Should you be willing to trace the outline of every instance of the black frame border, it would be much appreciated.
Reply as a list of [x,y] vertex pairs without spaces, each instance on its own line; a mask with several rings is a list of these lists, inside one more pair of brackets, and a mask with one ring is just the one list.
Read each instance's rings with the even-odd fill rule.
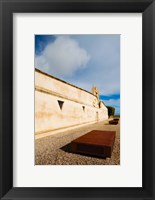
[[[76,200],[89,198],[94,200],[99,199],[117,200],[121,198],[130,200],[136,199],[143,200],[141,199],[154,200],[155,198],[155,132],[154,134],[155,127],[154,123],[155,119],[155,92],[154,88],[155,84],[155,54],[154,56],[155,48],[155,4],[154,0],[82,0],[13,0],[0,0],[0,195],[1,199],[49,199],[66,200],[69,198],[76,199]],[[143,188],[62,188],[14,188],[13,185],[13,110],[13,13],[50,13],[52,12],[57,12],[70,13],[74,12],[97,13],[101,12],[110,13],[114,12],[117,13],[142,13],[143,25],[143,72],[143,128]]]

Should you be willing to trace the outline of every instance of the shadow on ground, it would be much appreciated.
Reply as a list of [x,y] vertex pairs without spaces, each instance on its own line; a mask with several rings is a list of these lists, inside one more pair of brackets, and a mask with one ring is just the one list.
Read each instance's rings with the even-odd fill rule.
[[68,153],[72,153],[71,150],[71,143],[68,144],[60,148],[62,150]]
[[76,152],[73,153],[71,150],[71,143],[68,144],[60,148],[62,150],[67,153],[77,154],[84,156],[90,157],[93,158],[91,157],[102,159],[107,159],[99,156],[93,156],[95,155],[92,156],[87,154],[81,153],[74,153]]

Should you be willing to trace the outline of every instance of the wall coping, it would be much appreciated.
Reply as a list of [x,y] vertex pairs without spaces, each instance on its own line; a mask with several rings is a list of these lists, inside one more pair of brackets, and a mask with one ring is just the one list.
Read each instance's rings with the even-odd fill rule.
[[90,94],[94,96],[95,98],[96,96],[92,93],[79,87],[69,83],[65,81],[53,76],[42,71],[36,68],[35,67],[35,71],[45,75],[49,77],[64,83],[71,86],[81,90]]

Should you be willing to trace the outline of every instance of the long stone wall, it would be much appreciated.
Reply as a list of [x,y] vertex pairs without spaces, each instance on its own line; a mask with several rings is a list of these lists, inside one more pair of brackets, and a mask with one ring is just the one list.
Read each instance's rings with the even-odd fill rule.
[[97,97],[91,93],[70,84],[56,78],[48,75],[38,70],[35,70],[35,133],[37,134],[47,132],[58,129],[61,129],[73,126],[90,123],[90,122],[95,123],[95,122],[107,119],[108,117],[107,109],[103,103],[98,101]]

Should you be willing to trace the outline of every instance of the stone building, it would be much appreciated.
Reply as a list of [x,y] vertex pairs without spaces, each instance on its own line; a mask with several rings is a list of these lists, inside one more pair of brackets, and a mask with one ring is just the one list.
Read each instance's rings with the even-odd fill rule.
[[103,102],[99,100],[99,90],[95,87],[92,88],[92,93],[59,79],[43,72],[35,68],[35,134],[44,133],[55,130],[60,129],[64,129],[70,127],[75,127],[79,125],[87,125],[91,123],[95,123],[99,121],[106,120],[108,117],[108,112],[106,107]]

